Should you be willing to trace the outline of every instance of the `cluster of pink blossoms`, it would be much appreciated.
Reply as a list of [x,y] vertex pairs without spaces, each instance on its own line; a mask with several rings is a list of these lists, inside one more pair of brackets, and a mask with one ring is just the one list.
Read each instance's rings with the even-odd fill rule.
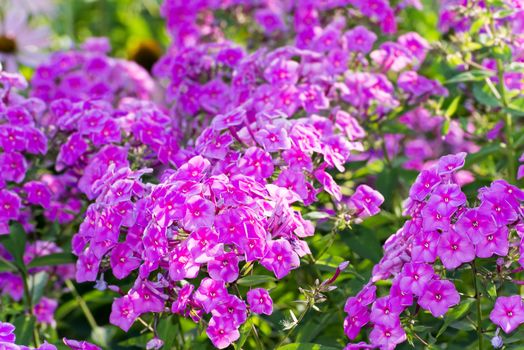
[[[27,346],[19,345],[15,344],[16,339],[16,335],[14,334],[15,328],[12,324],[8,323],[0,322],[0,349],[5,350],[57,350],[56,346],[46,342],[37,348],[32,348]],[[101,350],[101,348],[97,346],[84,341],[80,341],[72,340],[64,338],[63,341],[66,346],[72,350]]]
[[[109,268],[117,279],[123,279],[137,269],[139,275],[132,289],[114,302],[110,321],[126,331],[142,313],[171,311],[199,321],[206,314],[212,315],[208,322],[207,333],[215,346],[222,348],[239,338],[238,328],[247,318],[248,312],[271,314],[272,302],[266,289],[253,289],[247,293],[248,307],[242,299],[229,293],[228,289],[240,276],[241,266],[259,263],[280,279],[299,266],[299,257],[311,252],[303,238],[313,235],[314,227],[291,205],[313,203],[320,189],[324,188],[339,202],[342,197],[339,187],[325,170],[325,166],[314,165],[311,157],[316,153],[328,162],[329,153],[323,153],[322,133],[315,124],[297,123],[290,135],[282,128],[273,135],[262,135],[242,141],[239,136],[246,127],[235,129],[244,122],[245,112],[235,111],[227,116],[218,115],[211,124],[218,130],[229,130],[238,140],[228,134],[230,141],[208,153],[209,158],[197,154],[175,170],[166,170],[156,185],[144,183],[139,179],[150,170],[132,171],[126,167],[116,168],[94,184],[94,190],[98,195],[95,203],[88,208],[85,220],[73,241],[73,251],[80,256],[77,265],[77,281],[94,281]],[[356,218],[376,214],[383,198],[369,187],[361,185],[350,200],[350,206]],[[209,276],[196,285],[187,282],[203,275]],[[98,286],[106,286],[103,277],[98,282]],[[273,136],[275,142],[262,143]],[[110,286],[114,290],[121,292],[117,286]],[[197,141],[197,151],[202,143]]]
[[273,45],[287,39],[295,39],[301,48],[311,42],[317,34],[318,28],[322,23],[321,12],[346,11],[353,20],[365,19],[379,27],[384,34],[394,34],[397,30],[397,23],[396,14],[401,10],[407,7],[423,8],[419,0],[404,0],[392,5],[389,0],[324,0],[320,1],[314,0],[297,1],[293,0],[279,0],[275,1],[261,0],[229,0],[223,1],[207,0],[195,1],[189,4],[180,0],[165,0],[162,7],[162,14],[166,19],[168,31],[173,38],[173,43],[175,48],[189,47],[205,41],[218,41],[224,37],[220,24],[214,13],[220,10],[231,17],[240,27],[246,23],[256,23],[257,29],[264,37],[264,44]]
[[48,60],[37,67],[31,81],[31,95],[41,99],[47,103],[63,98],[75,101],[98,99],[116,103],[123,98],[136,98],[146,100],[151,99],[155,89],[155,83],[146,70],[134,62],[108,57],[107,54],[111,49],[109,42],[106,38],[91,38],[86,41],[79,50],[72,50],[54,53]]
[[[503,257],[505,262],[498,263],[499,269],[503,266],[508,269],[514,261],[508,254],[511,245],[520,244],[520,256],[524,255],[524,243],[522,227],[523,214],[521,208],[524,192],[502,180],[495,181],[488,187],[480,188],[478,196],[479,204],[475,207],[468,207],[466,197],[456,180],[455,172],[464,165],[465,153],[443,156],[436,165],[422,171],[411,188],[409,198],[405,203],[405,214],[411,217],[400,230],[388,239],[384,246],[384,257],[373,269],[371,280],[357,296],[348,299],[344,309],[348,314],[344,326],[347,336],[354,340],[367,323],[374,325],[369,337],[371,345],[361,343],[348,345],[347,349],[371,348],[392,349],[407,338],[401,324],[401,313],[415,302],[422,308],[428,311],[435,317],[441,316],[460,302],[460,296],[453,282],[444,278],[437,272],[443,268],[452,270],[473,262],[476,258]],[[508,333],[524,322],[522,301],[520,296],[506,297],[501,296],[497,300],[490,316],[492,321]],[[391,278],[392,282],[389,295],[376,297],[376,282]]]
[[[440,132],[444,118],[432,116],[423,106],[431,96],[444,96],[448,93],[438,82],[427,78],[417,72],[424,61],[430,46],[420,35],[412,32],[401,35],[394,41],[389,41],[376,45],[377,35],[363,25],[349,26],[351,20],[358,12],[329,12],[347,4],[343,1],[310,2],[294,11],[283,11],[293,4],[282,4],[282,14],[293,14],[283,22],[293,22],[294,31],[287,31],[289,45],[270,50],[267,45],[249,54],[243,48],[222,38],[187,46],[174,46],[154,68],[154,75],[167,82],[166,100],[172,107],[171,113],[177,120],[177,126],[186,134],[196,134],[210,124],[216,114],[229,115],[235,111],[246,114],[242,117],[247,127],[244,134],[233,135],[228,129],[234,127],[235,132],[240,122],[238,118],[233,123],[207,128],[199,139],[217,139],[213,143],[223,146],[234,139],[243,141],[253,139],[264,125],[259,123],[261,112],[267,113],[265,134],[273,134],[272,129],[288,128],[289,123],[283,123],[281,116],[287,120],[298,118],[306,122],[306,116],[313,123],[323,122],[325,116],[351,141],[362,140],[375,135],[366,135],[359,124],[385,122],[389,114],[404,106],[409,110],[416,105],[420,107],[402,116],[402,121],[420,132],[433,135],[434,140],[428,141],[421,137],[414,137],[399,133],[383,135],[386,150],[393,157],[404,151],[398,146],[404,143],[409,159],[406,168],[420,169],[425,161],[437,157],[440,150],[453,151],[475,151],[475,146],[464,140],[469,137],[454,123],[451,133],[443,139]],[[165,15],[174,17],[173,23],[186,23],[179,18],[177,1],[165,1]],[[381,156],[382,150],[368,150],[353,159],[373,159]],[[371,11],[386,15],[389,5],[385,1],[377,1]],[[335,139],[336,147],[347,153],[350,145]],[[258,13],[257,6],[240,8],[242,13]],[[196,14],[206,8],[203,1],[192,13]],[[351,2],[355,7],[370,10],[360,2]],[[214,7],[210,4],[207,13],[211,14]],[[182,25],[180,30],[185,30],[188,26]]]

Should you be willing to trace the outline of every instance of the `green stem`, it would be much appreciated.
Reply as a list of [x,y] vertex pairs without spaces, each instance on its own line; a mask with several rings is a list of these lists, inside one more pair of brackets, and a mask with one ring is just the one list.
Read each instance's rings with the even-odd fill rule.
[[67,279],[65,282],[66,286],[70,289],[72,293],[83,312],[86,318],[92,329],[96,329],[98,326],[93,316],[86,303],[80,294],[79,294],[71,280]]
[[275,348],[277,350],[282,346],[286,339],[288,339],[291,335],[293,331],[298,325],[299,324],[310,309],[312,305],[311,301],[307,303],[306,308],[302,311],[297,320],[289,329],[285,336],[280,340],[278,344]]
[[477,324],[478,344],[478,348],[479,350],[483,350],[483,345],[482,322],[481,299],[481,297],[478,289],[477,280],[477,271],[476,264],[475,260],[473,260],[472,265],[473,278],[475,289],[475,294],[477,310]]
[[330,233],[329,234],[329,240],[317,257],[316,259],[313,258],[315,264],[328,250],[329,250],[335,241],[339,231],[338,226],[339,228],[339,221],[335,221],[334,226]]
[[258,332],[255,326],[253,321],[251,321],[252,330],[255,340],[256,345],[258,350],[263,350],[264,348],[263,343],[262,343],[260,338],[258,334]]
[[[505,132],[505,136],[507,145],[508,171],[509,182],[513,184],[516,180],[516,158],[513,137],[513,122],[511,114],[507,112],[504,112]],[[495,56],[498,82],[498,88],[500,95],[500,101],[505,109],[509,109],[509,103],[504,81],[504,64],[502,60],[492,48],[493,57]],[[489,25],[494,43],[496,43],[496,28],[491,10],[488,8],[490,16]]]
[[[29,287],[28,281],[28,277],[26,272],[19,269],[20,272],[23,280],[24,296],[26,300],[27,308],[28,309],[31,316],[32,317],[34,317],[34,311],[32,299],[32,294]],[[33,339],[35,347],[39,347],[40,345],[40,338],[36,324],[33,330]]]
[[183,331],[181,322],[179,317],[177,317],[177,324],[179,332],[180,338],[181,338],[182,348],[185,349],[185,345],[186,345],[184,336],[184,332]]

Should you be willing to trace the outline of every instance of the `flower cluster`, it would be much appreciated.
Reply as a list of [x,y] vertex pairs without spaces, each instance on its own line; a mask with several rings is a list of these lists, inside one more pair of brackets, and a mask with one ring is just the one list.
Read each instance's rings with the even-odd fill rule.
[[155,89],[155,83],[144,69],[134,62],[108,57],[107,54],[111,49],[107,38],[93,38],[87,40],[80,49],[54,53],[48,60],[37,67],[31,81],[31,95],[39,98],[48,103],[58,99],[65,98],[75,101],[94,99],[104,100],[115,104],[125,97],[133,97],[146,100],[151,99]]
[[50,204],[51,196],[50,188],[41,181],[27,181],[26,174],[31,166],[43,155],[47,153],[47,138],[42,130],[41,118],[45,108],[45,104],[37,98],[26,98],[20,95],[17,91],[27,88],[27,83],[21,75],[0,71],[0,205],[0,234],[9,233],[9,220],[17,220],[23,223],[28,223],[31,214],[30,206],[37,206],[46,208]]
[[[401,313],[415,302],[423,309],[428,311],[435,317],[441,316],[460,302],[460,296],[453,282],[445,278],[444,270],[454,270],[471,263],[477,258],[501,257],[506,261],[498,264],[498,270],[502,265],[509,269],[515,258],[509,253],[510,247],[516,244],[522,246],[521,233],[522,215],[521,206],[524,199],[524,191],[502,180],[496,180],[489,186],[479,190],[478,199],[480,203],[474,207],[468,207],[466,197],[457,181],[455,173],[464,165],[465,153],[443,156],[437,164],[422,171],[410,190],[410,197],[405,203],[405,214],[411,217],[397,233],[390,237],[384,245],[384,257],[373,269],[371,280],[357,296],[348,299],[344,309],[348,314],[344,326],[347,337],[355,339],[363,326],[370,322],[374,325],[369,337],[372,346],[390,350],[407,338],[401,324]],[[521,314],[523,305],[520,296],[506,297],[500,296],[490,316],[492,321],[508,333],[524,322]],[[388,295],[377,297],[376,282],[392,278],[392,284]]]
[[[420,107],[402,116],[402,122],[412,126],[422,125],[414,130],[434,135],[434,141],[426,141],[421,137],[405,140],[410,159],[406,167],[420,169],[424,161],[437,157],[441,148],[453,151],[474,151],[474,146],[464,141],[464,134],[453,122],[453,131],[442,140],[440,131],[444,118],[434,118],[423,106],[430,96],[444,96],[448,93],[438,82],[427,78],[417,72],[424,60],[430,47],[425,39],[413,32],[400,35],[396,41],[390,41],[375,45],[378,35],[363,26],[348,26],[349,18],[330,15],[329,10],[342,4],[311,4],[294,12],[298,16],[302,10],[312,13],[296,20],[295,26],[309,33],[308,41],[298,31],[295,43],[272,50],[264,47],[247,54],[243,48],[226,40],[210,43],[204,42],[168,52],[154,68],[155,75],[167,82],[167,103],[173,104],[171,114],[176,116],[178,128],[185,134],[194,134],[209,126],[217,114],[226,117],[234,113],[231,123],[221,122],[206,129],[197,141],[212,135],[223,139],[213,142],[225,147],[233,138],[244,142],[257,139],[262,115],[269,128],[288,128],[288,123],[281,120],[299,119],[301,123],[317,123],[316,118],[327,117],[351,141],[361,140],[374,135],[367,135],[359,124],[385,122],[389,114]],[[406,138],[403,134],[383,134],[385,148],[392,157],[399,153],[398,140]],[[361,159],[371,159],[383,151],[380,149],[362,153]],[[383,15],[385,3],[377,1],[376,8]],[[225,137],[223,131],[230,132],[231,127],[238,134]],[[237,130],[242,123],[248,126],[244,134]],[[339,146],[347,153],[348,143]],[[263,130],[264,134],[273,135],[271,131]],[[301,25],[301,19],[309,24]],[[166,2],[168,7],[174,4]]]
[[[16,339],[16,335],[14,334],[15,328],[12,324],[8,323],[0,322],[0,348],[7,350],[57,350],[57,347],[53,345],[46,342],[40,346],[36,348],[31,348],[26,346],[20,345],[20,346],[15,344]],[[102,350],[99,347],[84,341],[80,341],[72,340],[64,338],[63,341],[68,348],[72,350]]]
[[[162,7],[162,13],[166,20],[168,30],[173,39],[173,49],[189,47],[205,41],[222,41],[225,35],[220,24],[220,18],[215,17],[215,12],[222,11],[239,26],[243,26],[247,23],[256,23],[256,28],[248,27],[253,36],[262,35],[266,46],[277,45],[284,41],[296,41],[298,47],[304,48],[310,44],[317,35],[319,27],[324,24],[326,19],[323,13],[346,10],[349,21],[365,20],[379,27],[384,34],[394,34],[397,30],[396,14],[407,7],[423,8],[419,0],[405,0],[393,5],[387,0],[374,0],[370,1],[354,0],[334,0],[322,1],[308,0],[299,2],[278,0],[279,1],[251,1],[247,0],[235,1],[200,1],[188,4],[180,0],[165,0]],[[336,39],[336,33],[330,33],[325,36],[326,41]]]

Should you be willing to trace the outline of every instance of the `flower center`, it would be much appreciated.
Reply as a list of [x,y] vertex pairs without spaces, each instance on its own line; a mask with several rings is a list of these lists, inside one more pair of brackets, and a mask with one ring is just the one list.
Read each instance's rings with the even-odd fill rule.
[[9,36],[0,35],[0,52],[9,54],[11,53],[15,53],[17,50],[17,44],[14,38],[8,37]]

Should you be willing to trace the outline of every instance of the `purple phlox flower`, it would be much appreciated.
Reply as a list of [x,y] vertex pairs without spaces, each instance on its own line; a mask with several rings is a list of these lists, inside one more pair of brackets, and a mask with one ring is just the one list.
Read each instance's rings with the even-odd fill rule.
[[356,338],[360,332],[361,328],[367,324],[370,320],[370,313],[367,307],[357,304],[348,311],[348,315],[344,321],[344,331],[348,338],[352,340]]
[[241,325],[246,321],[247,317],[247,309],[245,303],[240,299],[236,296],[232,295],[227,295],[222,302],[213,309],[211,313],[215,317],[228,319],[232,322],[235,327],[239,327]]
[[399,322],[398,324],[392,326],[388,325],[376,324],[373,329],[370,333],[369,337],[370,341],[375,347],[379,347],[382,349],[395,349],[396,345],[405,341],[406,339],[406,334]]
[[251,312],[258,314],[262,314],[271,315],[273,311],[273,302],[267,290],[263,288],[255,288],[247,292],[247,299],[249,306]]
[[340,31],[336,28],[329,26],[324,29],[320,35],[318,35],[313,44],[316,51],[321,52],[326,52],[336,48],[340,46],[340,39],[341,35]]
[[393,278],[392,284],[390,290],[390,296],[396,300],[400,305],[404,307],[408,307],[412,305],[413,303],[414,298],[412,293],[408,290],[403,290],[400,286],[400,281],[402,277],[402,275],[398,275],[394,280]]
[[270,241],[268,244],[268,250],[265,256],[261,262],[261,264],[269,270],[274,272],[275,276],[280,279],[287,275],[291,270],[296,268],[301,264],[298,255],[293,251],[289,241],[282,239]]
[[458,207],[466,203],[466,198],[465,194],[461,190],[459,185],[453,184],[441,184],[436,187],[433,191],[427,205],[429,206],[433,206],[436,208],[437,212],[444,216],[448,217],[456,211]]
[[291,143],[286,130],[282,125],[275,125],[269,124],[258,130],[255,134],[255,138],[259,144],[261,144],[267,152],[276,152],[282,150],[286,150],[291,147]]
[[401,73],[397,81],[398,87],[408,93],[413,98],[415,98],[426,95],[447,95],[447,90],[443,88],[441,84],[434,80],[429,79],[421,75],[414,71],[406,71]]
[[363,139],[366,135],[366,133],[359,123],[358,120],[345,111],[339,110],[335,114],[335,120],[336,126],[342,130],[350,141],[354,141],[356,140]]
[[234,324],[231,318],[213,316],[209,322],[206,332],[213,345],[219,349],[223,349],[227,347],[232,343],[237,340],[240,336],[238,329]]
[[409,195],[412,198],[419,201],[424,201],[426,197],[430,194],[434,187],[441,182],[441,179],[435,168],[425,170],[421,171],[417,178],[415,182],[410,189]]
[[15,328],[12,324],[5,322],[0,322],[0,340],[1,342],[14,343],[16,338],[15,333],[14,335]]
[[367,285],[354,297],[349,298],[346,302],[344,309],[345,312],[350,312],[354,307],[358,307],[359,305],[366,306],[372,303],[376,300],[376,289],[377,289],[375,285]]
[[430,46],[428,42],[416,32],[410,32],[399,36],[397,42],[407,48],[411,53],[418,61],[419,64],[425,60],[426,55],[430,48]]
[[27,162],[25,158],[21,153],[15,152],[10,152],[6,153],[0,153],[0,168],[1,176],[4,180],[8,181],[12,181],[18,183],[22,182],[26,174],[27,168]]
[[298,63],[294,61],[282,59],[274,59],[269,65],[264,72],[264,76],[267,81],[273,84],[278,85],[282,85],[287,84],[294,85],[298,80],[300,67]]
[[495,232],[497,228],[497,226],[494,218],[486,208],[479,207],[479,208],[470,209],[460,217],[455,226],[456,231],[468,236],[471,241],[476,244],[480,241],[482,237]]
[[184,180],[199,181],[205,176],[206,172],[210,166],[210,162],[206,159],[201,156],[195,156],[188,161],[179,168],[176,173],[175,178],[177,180]]
[[431,265],[423,263],[409,263],[403,266],[400,280],[399,285],[402,290],[410,292],[417,296],[421,296],[423,293],[429,281],[436,278],[436,275]]
[[76,264],[76,281],[79,283],[89,281],[95,281],[97,276],[99,267],[101,261],[102,260],[89,250],[85,250],[79,257]]
[[[218,242],[218,237],[217,233],[209,228],[205,227],[192,232],[187,241],[187,248],[191,254],[196,263],[206,263],[213,259],[219,252],[221,246]],[[219,219],[220,215],[216,217],[215,224]],[[233,227],[236,228],[237,224]]]
[[320,168],[316,170],[315,169],[314,174],[315,178],[319,181],[325,191],[332,195],[335,200],[339,201],[342,199],[342,195],[341,188],[336,183],[331,175],[326,172],[323,168]]
[[444,232],[449,230],[451,220],[449,215],[443,215],[438,211],[436,206],[432,205],[426,204],[421,211],[421,215],[423,219],[422,226],[423,226],[423,230],[427,231],[434,230],[440,230]]
[[23,187],[27,195],[26,199],[30,204],[39,205],[45,208],[49,206],[51,199],[51,192],[49,188],[45,183],[37,181],[32,181],[25,183]]
[[275,13],[275,12],[268,8],[258,9],[254,14],[254,17],[256,21],[262,28],[267,35],[271,35],[276,32],[281,31],[285,31],[286,27],[285,23],[279,14]]
[[509,243],[508,236],[509,232],[506,226],[500,227],[494,232],[481,237],[479,242],[475,245],[476,251],[476,255],[481,258],[488,258],[495,254],[501,256],[507,256],[509,249]]
[[46,297],[42,297],[38,303],[34,307],[34,312],[37,322],[50,325],[55,325],[54,314],[58,305],[57,301]]
[[512,200],[509,195],[502,191],[490,190],[481,192],[481,196],[482,203],[479,209],[486,213],[491,213],[495,221],[498,226],[507,225],[515,222],[518,218],[518,214],[517,209],[520,213],[520,207],[512,205]]
[[183,219],[183,224],[185,229],[190,231],[195,230],[202,227],[210,227],[213,225],[215,217],[215,206],[212,202],[197,195],[196,195],[189,198],[185,203],[186,211],[185,215]]
[[408,50],[408,49],[401,45],[393,42],[386,42],[381,45],[379,49],[372,51],[370,55],[373,61],[380,67],[382,72],[386,72],[390,70],[394,72],[399,72],[412,63],[413,59],[412,54]]
[[475,259],[475,248],[472,242],[466,235],[454,230],[449,230],[449,231],[442,233],[440,237],[437,249],[438,255],[443,265],[448,269],[453,269],[467,262],[469,262]]
[[452,155],[448,155],[441,157],[438,163],[438,174],[443,175],[450,174],[463,167],[465,162],[465,159],[468,153],[462,152]]
[[111,314],[109,317],[109,321],[112,324],[121,328],[126,332],[129,330],[139,315],[140,314],[136,313],[130,295],[126,295],[122,297],[114,300],[111,310]]
[[421,307],[431,312],[434,317],[438,317],[444,315],[450,307],[457,305],[460,301],[460,296],[452,282],[445,280],[433,280],[428,283],[424,292],[418,301]]
[[493,309],[490,314],[490,320],[497,325],[500,326],[505,333],[510,333],[519,326],[524,323],[524,306],[520,294],[506,297],[502,296],[497,298]]
[[249,147],[245,152],[243,157],[239,161],[237,165],[238,169],[242,169],[242,174],[249,176],[253,176],[259,179],[264,179],[269,177],[273,175],[274,169],[274,165],[270,154],[261,149],[257,147]]
[[350,198],[348,204],[350,209],[352,209],[355,211],[354,215],[358,217],[364,218],[370,216],[374,216],[380,212],[380,207],[384,201],[384,197],[379,192],[364,184],[357,187],[354,194]]
[[395,326],[401,321],[399,317],[404,308],[396,299],[390,296],[387,296],[376,299],[372,306],[370,317],[370,319],[375,325],[380,324],[380,325]]
[[140,278],[136,280],[134,287],[130,290],[128,294],[132,303],[134,312],[138,315],[145,313],[152,312],[160,312],[164,311],[165,307],[165,301],[168,297],[159,290],[157,288],[153,283],[147,280],[141,280]]
[[21,201],[18,195],[15,193],[6,189],[0,189],[0,221],[3,221],[11,219],[18,219],[19,213],[21,206]]
[[239,260],[235,252],[223,252],[223,254],[217,254],[214,258],[207,263],[209,276],[213,279],[219,281],[223,281],[227,283],[230,283],[234,281],[238,278],[239,270],[238,264]]
[[67,346],[72,350],[102,350],[101,348],[93,344],[89,343],[85,341],[80,341],[63,338],[63,343]]
[[349,51],[360,52],[365,54],[371,51],[373,45],[377,38],[376,34],[369,30],[363,26],[357,26],[343,34],[346,40],[346,44]]
[[134,270],[138,268],[141,264],[141,259],[134,256],[134,250],[128,245],[124,243],[120,243],[112,250],[110,258],[110,262],[113,274],[116,278],[121,279],[126,277]]
[[412,262],[425,262],[429,263],[434,262],[437,256],[437,248],[440,236],[440,234],[436,231],[425,231],[415,236],[412,247],[411,252]]
[[185,315],[186,310],[188,305],[191,300],[191,297],[194,290],[194,285],[190,284],[186,284],[182,287],[178,291],[177,297],[173,303],[171,308],[171,312],[180,314]]
[[4,152],[21,152],[26,149],[27,141],[25,137],[26,136],[23,129],[20,127],[4,124],[0,126],[0,147],[2,147]]
[[344,172],[344,164],[348,159],[350,155],[352,150],[360,150],[359,143],[357,142],[352,143],[348,141],[343,137],[337,135],[333,135],[324,140],[322,146],[322,153],[327,164],[332,167],[336,167],[340,172]]
[[159,338],[155,337],[154,338],[148,341],[146,345],[146,350],[157,350],[161,349],[164,345],[164,341]]
[[179,245],[173,251],[170,258],[169,265],[169,274],[170,278],[174,281],[178,281],[187,278],[195,278],[198,274],[200,267],[201,266],[192,259],[191,255],[186,246]]
[[193,297],[195,301],[201,305],[206,312],[211,312],[217,305],[221,303],[228,294],[223,281],[216,281],[210,278],[204,278],[200,284],[199,288],[195,292]]

